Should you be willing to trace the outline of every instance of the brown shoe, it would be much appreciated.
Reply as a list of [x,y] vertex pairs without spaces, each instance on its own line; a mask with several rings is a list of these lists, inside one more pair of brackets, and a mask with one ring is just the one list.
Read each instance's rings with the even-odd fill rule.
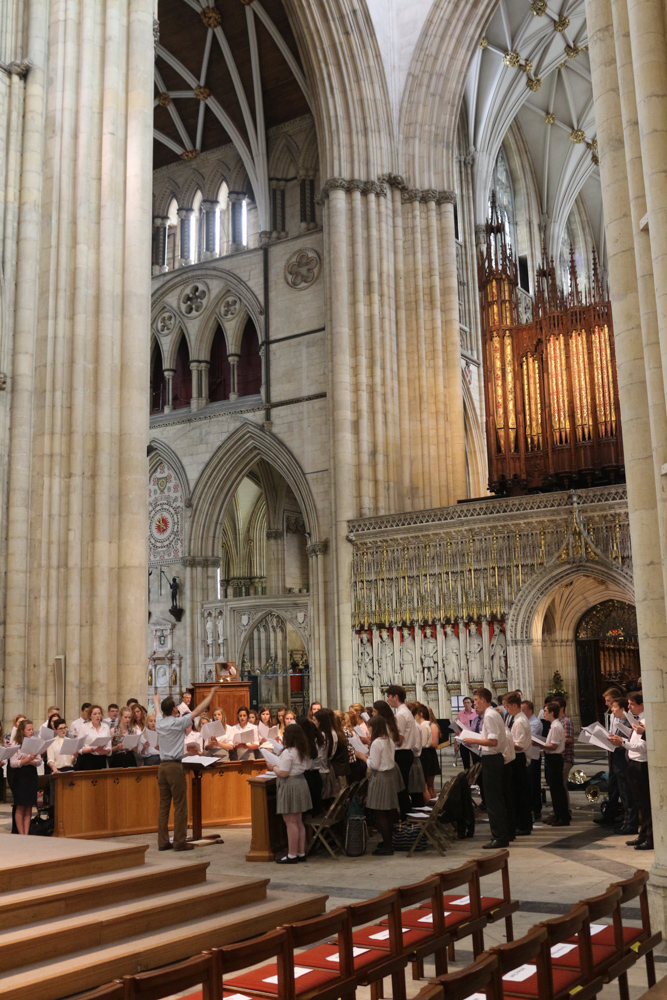
[[194,850],[194,845],[186,843],[185,844],[176,846],[175,844],[172,850],[177,851],[189,851]]
[[168,843],[168,844],[160,846],[159,846],[158,850],[161,851],[165,851],[170,850],[174,847],[172,843]]

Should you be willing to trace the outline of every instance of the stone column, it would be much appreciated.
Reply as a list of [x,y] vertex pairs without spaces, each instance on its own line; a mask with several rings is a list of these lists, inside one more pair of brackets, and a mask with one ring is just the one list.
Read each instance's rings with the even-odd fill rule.
[[285,193],[286,181],[274,180],[270,180],[271,198],[271,221],[272,229],[271,236],[272,240],[284,239],[287,235],[285,231]]
[[[667,926],[667,832],[660,819],[667,792],[667,761],[664,750],[667,729],[663,667],[667,628],[661,547],[655,541],[661,539],[663,519],[657,503],[662,490],[653,452],[651,411],[647,386],[647,363],[657,360],[649,338],[650,323],[642,330],[638,275],[645,288],[646,260],[638,233],[634,232],[626,144],[627,140],[641,158],[650,209],[649,174],[662,171],[655,154],[662,141],[662,95],[656,90],[654,119],[647,106],[645,125],[656,130],[656,138],[640,131],[640,148],[637,152],[627,65],[628,49],[622,8],[616,6],[616,40],[610,0],[587,0],[586,5],[608,253],[619,389],[625,453],[629,516],[643,685],[646,707],[650,781],[654,810],[655,858],[649,887],[656,926],[664,931]],[[638,111],[652,61],[660,80],[662,58],[654,49],[652,39],[642,32],[632,39],[632,71],[637,89]],[[658,209],[653,225],[649,210],[649,227],[656,288],[661,244],[661,215]],[[631,170],[635,195],[638,182],[636,155]],[[621,107],[619,70],[623,77],[625,119]],[[630,3],[630,32],[638,25]],[[655,373],[648,383],[661,378],[664,390],[664,375]],[[659,23],[653,26],[659,40],[662,12]]]
[[200,392],[201,406],[205,406],[209,400],[209,378],[210,362],[203,361],[199,362],[200,368]]
[[267,546],[267,595],[278,595],[283,593],[284,587],[284,533],[282,528],[275,528],[266,530]]
[[228,359],[230,366],[230,385],[229,400],[236,400],[239,396],[237,387],[238,385],[237,378],[238,374],[237,369],[238,361],[241,355],[235,354],[229,354]]
[[153,256],[152,275],[159,274],[168,271],[167,255],[167,234],[169,223],[169,217],[158,217],[153,218]]
[[202,259],[208,259],[213,258],[219,255],[218,238],[217,232],[218,228],[217,223],[220,201],[204,200],[201,204],[204,215],[203,225],[204,227],[204,234],[202,255]]
[[9,491],[6,619],[9,623],[5,653],[6,715],[22,709],[40,715],[48,703],[55,655],[65,655],[67,676],[66,712],[73,713],[84,696],[101,701],[143,688],[145,681],[147,605],[146,485],[147,469],[151,246],[153,17],[152,0],[111,0],[103,7],[72,0],[65,18],[62,5],[37,1],[28,6],[27,46],[33,66],[26,82],[17,268]]
[[165,399],[163,409],[164,414],[173,411],[173,377],[175,373],[175,369],[164,369],[163,371],[165,378]]
[[180,221],[180,247],[179,266],[187,266],[193,264],[194,260],[192,248],[192,227],[194,215],[194,209],[178,208],[178,217]]

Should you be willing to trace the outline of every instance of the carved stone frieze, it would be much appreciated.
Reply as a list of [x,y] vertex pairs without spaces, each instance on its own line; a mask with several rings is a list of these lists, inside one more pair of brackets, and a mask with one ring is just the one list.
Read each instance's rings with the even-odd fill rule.
[[328,538],[324,540],[319,542],[309,544],[306,549],[307,555],[310,556],[316,556],[328,554],[329,544]]

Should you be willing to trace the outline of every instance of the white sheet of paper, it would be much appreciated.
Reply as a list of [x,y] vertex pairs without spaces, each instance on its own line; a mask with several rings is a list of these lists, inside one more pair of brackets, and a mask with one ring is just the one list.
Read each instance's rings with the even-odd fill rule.
[[590,744],[591,740],[591,736],[589,732],[584,729],[582,729],[579,734],[577,740],[583,744]]
[[433,924],[433,915],[434,914],[431,913],[427,914],[423,917],[419,919],[419,922],[422,923],[429,924]]
[[158,745],[158,735],[156,731],[146,728],[143,733],[143,735],[151,747],[151,748],[156,749]]
[[39,733],[39,738],[42,740],[49,740],[54,734],[53,730],[46,725],[41,725]]
[[607,737],[602,737],[597,734],[591,734],[590,739],[590,744],[594,745],[608,752],[613,752],[616,748]]
[[47,740],[43,740],[38,737],[33,737],[24,739],[22,745],[23,752],[27,754],[41,754],[45,752],[48,747],[55,740],[55,734],[52,734],[52,738]]
[[590,926],[590,935],[593,936],[607,929],[609,925],[592,923]]
[[206,743],[213,739],[218,739],[225,736],[226,730],[224,725],[219,721],[213,721],[204,725],[201,730],[204,741]]
[[620,734],[624,736],[630,737],[632,735],[633,731],[632,727],[628,724],[619,722],[621,721],[614,719],[615,727]]
[[182,763],[200,764],[204,766],[210,766],[216,764],[219,758],[214,757],[207,757],[200,755],[190,755],[182,758]]
[[454,724],[459,731],[463,731],[464,727],[458,720],[454,720]]
[[111,736],[102,736],[94,739],[89,745],[94,748],[102,748],[108,745],[110,742]]
[[369,749],[366,745],[362,743],[358,736],[353,736],[348,738],[348,742],[351,747],[356,751],[362,754],[367,757],[369,753]]
[[508,973],[502,977],[503,981],[514,982],[521,982],[526,980],[537,973],[537,966],[525,964]]
[[124,736],[122,742],[122,746],[127,750],[134,750],[138,749],[141,738],[141,734],[129,734]]
[[85,744],[85,738],[78,738],[64,737],[60,752],[61,755],[73,755],[79,752],[79,751]]
[[577,948],[577,945],[573,944],[561,943],[551,947],[550,953],[552,958],[558,958],[568,954]]
[[275,754],[279,756],[283,752],[284,748],[283,744],[279,743],[277,740],[269,739],[265,742],[267,742],[271,745]]
[[[353,957],[357,957],[369,951],[371,949],[359,947],[353,947],[352,953]],[[326,960],[339,965],[340,958],[339,957],[339,953],[333,954],[335,955],[327,956]]]
[[390,934],[389,930],[386,930],[370,935],[370,940],[376,940],[380,941],[389,939]]
[[366,738],[368,734],[367,733],[362,726],[356,726],[354,727],[354,731],[357,735],[357,736]]
[[370,716],[365,712],[361,712],[361,717],[365,722],[369,722],[370,718]]
[[0,761],[8,760],[20,749],[20,745],[12,745],[0,748]]
[[[312,969],[298,966],[294,965],[294,977],[295,979],[307,974],[313,971]],[[277,985],[278,983],[278,975],[262,980],[264,982]]]
[[234,746],[241,744],[253,744],[257,742],[257,737],[255,727],[249,726],[243,731],[238,731],[234,732],[233,741],[232,740]]
[[541,746],[545,746],[547,745],[547,741],[545,739],[534,734],[532,734],[532,741],[537,744]]
[[267,763],[273,767],[280,766],[280,762],[279,757],[272,753],[272,752],[262,748],[260,751]]
[[279,735],[279,726],[268,727],[262,722],[260,722],[258,727],[259,735],[263,740],[269,740],[267,741],[275,740]]
[[[487,1000],[486,994],[480,993],[472,993],[466,1000]],[[228,1000],[234,1000],[234,998],[228,998]]]
[[466,895],[455,900],[450,900],[449,905],[465,906],[470,903],[470,895]]

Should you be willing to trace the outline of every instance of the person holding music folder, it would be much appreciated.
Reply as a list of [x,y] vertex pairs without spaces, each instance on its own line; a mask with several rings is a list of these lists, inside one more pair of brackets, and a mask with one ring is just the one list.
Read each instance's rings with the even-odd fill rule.
[[638,829],[638,809],[630,793],[627,781],[627,772],[628,758],[622,741],[631,737],[633,730],[626,714],[629,710],[629,704],[628,699],[620,695],[611,702],[611,716],[609,732],[609,739],[615,746],[615,750],[610,756],[610,778],[614,774],[618,786],[619,798],[623,810],[622,817],[622,823],[617,832],[624,835],[637,835]]
[[74,767],[75,771],[86,770],[107,769],[107,758],[111,753],[110,745],[111,741],[111,733],[109,727],[102,722],[103,711],[100,705],[91,705],[90,710],[90,721],[85,724],[81,732],[76,735],[86,738],[86,744],[80,751]]
[[17,726],[16,743],[21,746],[10,758],[10,765],[13,770],[13,780],[11,785],[15,808],[15,819],[18,833],[22,835],[29,835],[32,809],[37,806],[37,798],[38,784],[37,767],[41,762],[41,755],[23,752],[22,745],[25,740],[34,737],[34,730],[33,721],[24,718]]
[[124,737],[137,736],[133,722],[133,710],[126,706],[119,712],[118,725],[113,729],[112,740],[112,750],[108,765],[113,768],[137,767],[134,750],[125,748],[123,743]]
[[275,765],[267,763],[267,768],[274,771],[278,778],[276,797],[276,813],[282,815],[287,829],[288,839],[288,854],[276,861],[280,864],[295,864],[306,861],[305,852],[306,832],[303,820],[303,813],[312,810],[312,800],[305,774],[311,765],[311,748],[305,732],[297,723],[286,727],[283,739],[284,749]]
[[406,690],[401,686],[392,684],[387,687],[385,693],[386,701],[390,708],[395,710],[395,721],[398,732],[398,743],[395,753],[395,761],[401,773],[404,787],[399,793],[399,803],[401,819],[405,817],[412,807],[411,799],[409,791],[410,775],[415,758],[415,751],[418,745],[421,750],[421,735],[411,712],[405,703],[406,699]]
[[554,814],[554,819],[551,825],[557,827],[570,825],[570,817],[567,796],[563,780],[563,755],[565,750],[566,740],[565,730],[559,718],[561,711],[561,706],[557,701],[553,700],[544,707],[544,718],[550,725],[544,749],[545,757],[545,777],[550,790]]
[[[529,760],[528,771],[528,778],[531,808],[533,822],[540,822],[542,814],[541,767],[542,754],[540,746],[533,741],[530,751],[527,755]],[[522,712],[528,720],[532,736],[542,737],[542,724],[534,712],[534,705],[532,701],[524,699],[521,703]]]
[[515,757],[510,763],[517,835],[524,836],[530,835],[532,831],[532,818],[528,769],[528,761],[532,746],[532,731],[528,719],[521,709],[521,697],[515,690],[504,696],[503,703],[508,712],[507,727],[514,745]]
[[[624,743],[627,753],[627,761],[626,778],[630,794],[637,808],[639,816],[639,830],[637,838],[625,843],[639,851],[654,850],[653,838],[651,798],[649,784],[643,696],[642,691],[630,691],[628,695],[629,711],[631,715],[632,736]],[[611,741],[617,745],[617,740],[610,737]]]
[[[233,727],[232,734],[233,745],[236,752],[237,760],[255,759],[255,750],[259,749],[259,740],[257,730],[249,721],[249,710],[246,706],[242,706],[237,711],[237,725]],[[244,738],[240,741],[239,734],[243,734]]]
[[73,770],[73,765],[77,755],[61,754],[62,743],[67,736],[67,724],[65,720],[61,718],[55,718],[53,727],[56,734],[56,738],[47,749],[47,764],[51,773],[59,773]]
[[[158,770],[158,782],[160,797],[158,823],[158,850],[163,851],[173,849],[177,851],[192,850],[192,845],[186,843],[187,831],[187,794],[185,772],[181,761],[184,755],[184,738],[186,730],[192,726],[192,722],[207,709],[219,688],[215,685],[205,699],[190,712],[180,715],[174,699],[170,695],[160,703],[157,695],[153,696],[157,715],[160,708],[162,715],[157,719],[156,723],[160,752],[160,764]],[[169,836],[169,814],[172,801],[174,806],[174,840],[172,845]]]
[[492,706],[492,694],[487,688],[478,688],[473,692],[475,709],[482,718],[482,728],[479,736],[466,729],[459,735],[466,744],[479,746],[486,804],[492,838],[490,842],[483,845],[484,849],[496,849],[509,847],[509,828],[506,802],[504,792],[504,766],[503,750],[506,740],[504,721]]

